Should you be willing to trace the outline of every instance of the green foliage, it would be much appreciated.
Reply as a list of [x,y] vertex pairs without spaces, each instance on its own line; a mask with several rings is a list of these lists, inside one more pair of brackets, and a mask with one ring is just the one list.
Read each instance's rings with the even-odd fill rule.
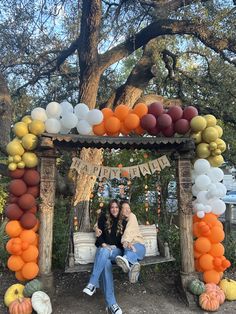
[[70,204],[70,199],[68,198],[59,197],[56,199],[54,216],[53,235],[53,252],[52,259],[53,267],[56,268],[64,268],[67,255],[68,246],[69,242],[69,234],[70,236],[69,228]]
[[224,244],[225,250],[225,255],[227,259],[231,262],[231,268],[235,268],[236,266],[236,231],[234,230],[231,235],[226,237],[223,244]]
[[0,267],[3,267],[3,269],[6,265],[8,257],[9,256],[6,250],[5,251],[5,246],[9,238],[6,234],[5,232],[5,228],[7,221],[4,221],[0,222]]
[[7,197],[8,195],[6,190],[6,186],[5,186],[1,184],[0,185],[0,215],[3,214],[4,206],[6,202]]

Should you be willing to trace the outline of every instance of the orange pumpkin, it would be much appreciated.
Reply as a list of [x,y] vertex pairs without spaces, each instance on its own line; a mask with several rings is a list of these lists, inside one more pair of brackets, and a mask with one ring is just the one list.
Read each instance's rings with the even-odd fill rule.
[[199,304],[202,309],[208,311],[216,311],[218,310],[220,305],[219,302],[214,293],[202,293],[199,298]]
[[209,291],[206,290],[206,294],[207,293],[213,296],[218,300],[220,305],[222,305],[224,303],[225,299],[225,294],[223,290],[222,290],[216,285],[218,289],[213,290]]
[[12,314],[31,314],[33,310],[30,298],[20,298],[10,303],[9,308],[9,313]]

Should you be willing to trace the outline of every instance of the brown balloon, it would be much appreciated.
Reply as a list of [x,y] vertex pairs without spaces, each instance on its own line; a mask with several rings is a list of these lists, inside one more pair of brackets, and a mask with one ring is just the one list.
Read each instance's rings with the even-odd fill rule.
[[24,182],[29,186],[35,186],[39,184],[40,180],[40,175],[38,171],[33,169],[27,169],[25,172],[25,173],[23,177]]
[[22,216],[24,213],[18,205],[14,203],[10,204],[5,208],[5,213],[6,217],[10,220],[19,220]]
[[25,229],[31,229],[37,224],[37,220],[36,216],[32,213],[28,213],[28,212],[26,213],[21,217],[20,222],[21,226]]
[[24,210],[28,210],[34,206],[35,206],[36,202],[35,197],[34,199],[33,195],[29,194],[23,194],[23,195],[19,197],[18,201],[18,205]]
[[9,185],[9,189],[10,193],[11,193],[16,196],[20,196],[26,193],[27,189],[27,187],[24,181],[20,179],[15,179],[11,181]]

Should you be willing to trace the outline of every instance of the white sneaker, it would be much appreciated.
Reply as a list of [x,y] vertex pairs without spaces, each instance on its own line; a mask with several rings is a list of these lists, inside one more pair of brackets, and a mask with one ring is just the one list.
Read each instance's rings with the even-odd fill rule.
[[87,284],[87,285],[83,290],[83,292],[90,296],[91,296],[95,293],[96,289],[96,287],[92,284],[91,283]]
[[118,305],[119,304],[114,304],[110,306],[109,305],[108,309],[110,313],[115,314],[122,314],[122,310],[121,309]]
[[141,265],[137,262],[133,264],[130,269],[129,275],[129,279],[130,283],[134,283],[138,282],[139,275],[140,273]]
[[117,256],[116,259],[116,264],[120,267],[122,268],[123,272],[127,273],[131,270],[130,269],[129,263],[127,259],[121,256]]

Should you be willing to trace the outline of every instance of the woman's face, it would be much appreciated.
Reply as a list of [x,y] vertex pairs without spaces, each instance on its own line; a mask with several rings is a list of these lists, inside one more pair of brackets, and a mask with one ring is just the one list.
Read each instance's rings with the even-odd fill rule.
[[115,203],[112,203],[110,208],[110,212],[113,217],[117,217],[119,214],[119,208],[118,204],[114,202]]
[[125,203],[122,205],[121,212],[122,210],[122,215],[127,218],[130,214],[131,212],[131,210],[129,204]]

